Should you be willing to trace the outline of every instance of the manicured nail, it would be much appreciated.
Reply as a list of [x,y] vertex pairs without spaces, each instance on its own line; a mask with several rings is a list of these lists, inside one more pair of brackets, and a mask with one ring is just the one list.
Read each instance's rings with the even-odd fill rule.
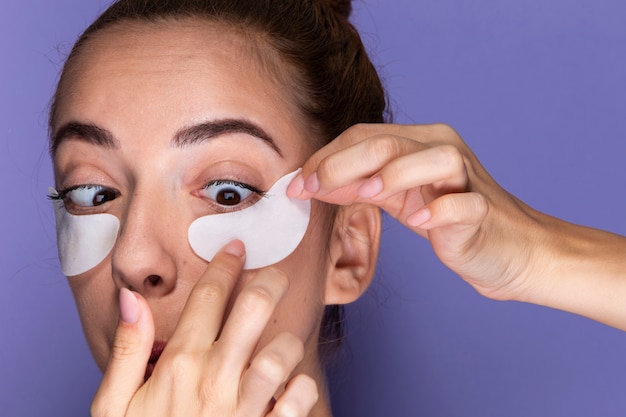
[[376,176],[376,177],[371,178],[367,181],[361,185],[357,191],[358,195],[362,198],[370,199],[381,193],[383,189],[383,183],[380,177]]
[[422,225],[428,221],[431,217],[431,213],[428,208],[424,207],[419,210],[411,215],[407,219],[407,225],[414,227],[418,227]]
[[287,196],[291,198],[293,198],[297,197],[301,194],[304,189],[304,179],[301,174],[298,174],[291,182],[288,187],[287,190]]
[[139,303],[135,294],[130,290],[126,288],[121,288],[119,296],[120,316],[121,320],[129,324],[134,324],[138,321],[140,312]]
[[232,241],[223,247],[223,251],[234,256],[241,258],[244,256],[245,252],[245,247],[242,241],[241,241],[237,239]]
[[318,180],[317,172],[313,172],[305,181],[304,184],[304,188],[307,192],[312,193],[316,193],[319,191],[320,187],[319,178]]

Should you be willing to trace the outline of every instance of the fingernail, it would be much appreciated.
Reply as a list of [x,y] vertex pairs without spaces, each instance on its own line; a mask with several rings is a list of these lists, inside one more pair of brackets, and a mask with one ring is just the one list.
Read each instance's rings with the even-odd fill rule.
[[428,221],[431,217],[431,213],[428,208],[424,207],[411,215],[407,218],[407,225],[414,227],[418,227],[422,225]]
[[320,185],[318,177],[317,172],[314,172],[305,180],[304,185],[304,189],[310,193],[316,193],[320,190]]
[[121,320],[129,324],[134,324],[138,322],[140,312],[139,305],[137,298],[133,292],[126,288],[121,288],[119,296],[120,316]]
[[383,183],[380,177],[376,176],[376,177],[371,178],[359,187],[357,191],[358,195],[362,198],[368,199],[374,197],[382,192],[383,188]]
[[304,189],[304,180],[301,174],[298,174],[292,181],[289,185],[287,189],[287,196],[291,198],[293,198],[297,197],[301,194]]
[[245,247],[242,241],[241,241],[237,239],[232,241],[223,247],[223,251],[234,256],[241,258],[244,256],[245,252]]

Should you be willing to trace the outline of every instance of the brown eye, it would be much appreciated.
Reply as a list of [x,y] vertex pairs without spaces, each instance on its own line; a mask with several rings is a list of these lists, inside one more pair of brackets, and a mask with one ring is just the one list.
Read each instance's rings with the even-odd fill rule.
[[217,193],[216,200],[219,204],[227,206],[232,206],[236,205],[240,203],[242,198],[240,194],[237,190],[233,189],[222,189]]
[[236,206],[247,200],[252,194],[256,192],[252,187],[245,184],[233,181],[219,180],[209,183],[204,187],[203,194],[208,198],[220,205],[231,207]]
[[81,185],[61,192],[57,198],[65,201],[65,202],[77,207],[94,207],[116,199],[121,194],[116,190],[98,185]]
[[115,199],[118,195],[119,194],[115,191],[110,189],[105,188],[96,194],[93,199],[93,206],[96,206]]

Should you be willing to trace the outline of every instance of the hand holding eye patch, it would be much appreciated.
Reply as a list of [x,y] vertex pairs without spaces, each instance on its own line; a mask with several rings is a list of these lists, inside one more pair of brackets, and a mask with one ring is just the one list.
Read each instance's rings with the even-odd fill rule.
[[621,301],[626,295],[626,282],[624,278],[626,239],[609,233],[573,225],[534,210],[500,187],[483,168],[477,158],[453,129],[444,125],[380,125],[355,125],[314,154],[303,167],[302,173],[289,186],[288,195],[303,199],[312,198],[331,203],[345,205],[355,202],[366,202],[380,207],[416,233],[428,239],[439,258],[483,295],[500,300],[512,299],[545,305],[584,315],[626,330],[626,304]]
[[307,416],[317,400],[317,387],[311,378],[301,375],[291,378],[284,391],[275,400],[274,395],[288,379],[303,355],[303,344],[297,337],[288,333],[279,334],[255,355],[258,340],[276,305],[288,288],[288,280],[282,273],[272,268],[260,269],[238,296],[231,312],[220,332],[226,306],[234,285],[242,269],[245,256],[242,242],[234,241],[217,254],[193,289],[175,330],[148,380],[144,384],[144,375],[153,344],[154,326],[149,307],[142,297],[125,289],[120,292],[120,319],[110,361],[92,405],[92,416],[217,416],[221,417],[234,416]]

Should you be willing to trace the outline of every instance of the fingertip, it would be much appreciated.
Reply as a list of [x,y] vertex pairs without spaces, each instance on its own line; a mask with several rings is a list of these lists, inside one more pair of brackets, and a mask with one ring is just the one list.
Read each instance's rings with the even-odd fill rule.
[[139,293],[126,288],[121,288],[119,292],[119,310],[120,326],[118,331],[127,333],[140,334],[148,338],[153,337],[154,329],[154,323],[151,310],[145,298]]
[[119,295],[120,319],[124,322],[132,325],[137,323],[139,319],[140,313],[140,307],[139,302],[134,292],[126,288],[121,288]]
[[412,227],[418,227],[424,230],[438,228],[444,226],[468,226],[473,227],[479,225],[485,218],[489,210],[489,204],[484,195],[474,192],[446,194],[430,202],[427,207],[423,207],[408,217],[406,223]]
[[288,383],[284,393],[276,400],[272,411],[268,416],[275,417],[308,416],[319,399],[319,391],[318,386],[314,379],[304,374],[299,374]]
[[430,210],[428,207],[424,207],[412,214],[406,220],[408,225],[412,227],[418,227],[423,226],[430,220],[432,215]]
[[300,173],[292,180],[287,189],[287,196],[291,198],[297,198],[301,195],[304,190],[304,179],[301,173]]
[[154,341],[154,324],[150,309],[145,299],[138,293],[122,287],[119,292],[120,310],[120,319],[111,348],[110,356],[108,364],[97,392],[92,403],[91,415],[124,415],[131,399],[144,382],[146,368]]
[[379,175],[371,178],[365,182],[358,188],[357,193],[361,198],[368,199],[372,199],[379,195],[383,190],[383,184],[382,180]]
[[222,251],[226,253],[234,256],[242,259],[245,255],[245,246],[243,242],[239,239],[235,239],[223,247]]
[[315,171],[309,175],[304,182],[303,186],[305,191],[312,194],[319,192],[320,188],[320,184],[318,176],[317,171]]

